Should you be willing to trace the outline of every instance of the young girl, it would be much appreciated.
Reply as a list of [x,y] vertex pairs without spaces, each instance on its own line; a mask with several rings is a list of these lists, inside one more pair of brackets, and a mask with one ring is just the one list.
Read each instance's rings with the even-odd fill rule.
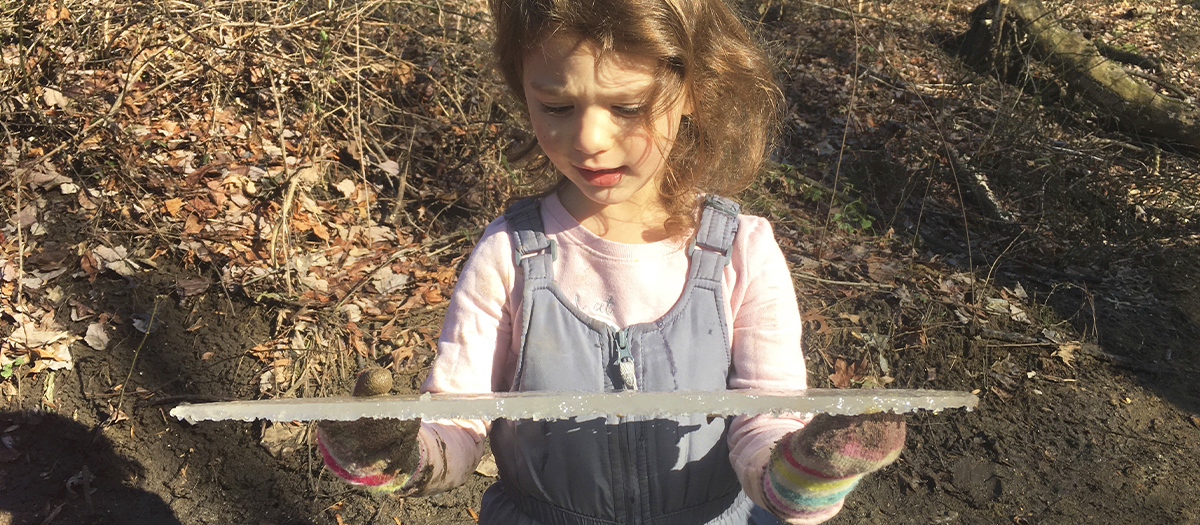
[[[767,61],[724,0],[491,0],[498,67],[509,87],[524,102],[540,151],[560,179],[554,191],[517,203],[489,225],[459,277],[441,333],[438,356],[422,390],[436,392],[778,389],[806,388],[800,317],[788,267],[766,219],[740,214],[736,204],[717,195],[735,192],[757,173],[774,131],[780,97]],[[318,441],[328,467],[353,483],[409,495],[425,495],[455,488],[471,475],[489,435],[501,478],[483,496],[480,524],[674,524],[817,523],[834,516],[860,477],[895,460],[904,443],[904,419],[893,415],[808,418],[798,415],[711,419],[703,416],[646,420],[622,417],[549,421],[364,421],[320,425]]]

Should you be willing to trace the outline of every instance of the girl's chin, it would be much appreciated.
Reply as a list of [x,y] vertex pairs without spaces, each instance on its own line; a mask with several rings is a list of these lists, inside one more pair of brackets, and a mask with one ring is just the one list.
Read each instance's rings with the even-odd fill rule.
[[620,189],[608,187],[600,187],[591,185],[581,186],[573,182],[569,188],[565,188],[558,193],[565,206],[571,207],[572,205],[581,206],[588,208],[605,207],[622,204],[632,196]]

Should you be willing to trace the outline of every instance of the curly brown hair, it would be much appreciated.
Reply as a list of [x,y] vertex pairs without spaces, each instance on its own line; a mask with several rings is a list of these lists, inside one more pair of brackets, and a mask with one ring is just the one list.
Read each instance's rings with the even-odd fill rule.
[[[725,0],[489,0],[495,27],[494,53],[498,70],[520,104],[524,105],[523,60],[528,53],[554,35],[569,35],[593,41],[602,54],[618,53],[655,59],[659,65],[655,85],[648,97],[648,107],[659,109],[669,105],[655,102],[672,101],[681,96],[690,97],[691,113],[685,116],[667,160],[667,169],[657,188],[669,218],[664,226],[672,237],[691,233],[694,227],[697,194],[708,193],[728,196],[746,187],[758,173],[778,130],[782,95],[775,82],[770,61]],[[554,169],[542,158],[533,169]],[[647,122],[658,116],[647,111]]]

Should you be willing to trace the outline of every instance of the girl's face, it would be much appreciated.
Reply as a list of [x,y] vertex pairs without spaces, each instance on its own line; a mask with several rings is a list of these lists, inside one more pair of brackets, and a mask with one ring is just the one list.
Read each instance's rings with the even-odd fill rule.
[[677,133],[686,105],[683,97],[678,97],[647,126],[644,117],[652,109],[642,104],[654,84],[656,62],[649,58],[613,53],[598,61],[597,47],[589,40],[557,35],[525,56],[523,83],[534,131],[542,149],[554,165],[572,184],[564,189],[563,201],[575,216],[589,216],[615,205],[626,205],[632,210],[658,206],[657,182],[666,170],[666,158]]

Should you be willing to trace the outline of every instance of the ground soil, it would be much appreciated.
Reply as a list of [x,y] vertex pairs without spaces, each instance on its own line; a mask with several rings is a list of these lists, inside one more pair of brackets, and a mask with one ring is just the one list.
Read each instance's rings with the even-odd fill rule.
[[[981,390],[981,403],[977,411],[910,415],[908,447],[898,463],[863,481],[834,523],[1197,523],[1200,480],[1195,444],[1200,440],[1200,392],[1192,378],[1200,364],[1195,251],[1155,247],[1124,254],[1080,254],[1067,261],[1098,261],[1105,266],[1078,265],[1020,274],[1031,263],[1003,265],[997,273],[1031,291],[1031,310],[1065,333],[1099,331],[1069,368],[1041,346],[988,342],[956,328],[937,329],[938,307],[917,308],[881,290],[832,303],[826,315],[857,314],[862,333],[887,332],[889,325],[909,325],[908,315],[924,316],[930,335],[928,343],[885,352],[898,387]],[[272,309],[215,291],[182,302],[171,290],[177,276],[166,269],[129,280],[107,276],[79,286],[96,310],[124,317],[154,313],[156,327],[148,337],[129,327],[105,353],[75,345],[76,369],[22,378],[18,395],[0,413],[0,427],[13,449],[0,465],[0,517],[7,523],[396,523],[469,523],[490,478],[478,475],[467,485],[446,495],[405,500],[349,488],[323,470],[311,447],[301,445],[273,456],[261,443],[264,425],[235,422],[187,424],[165,415],[178,402],[254,397],[261,367],[246,351],[271,336]],[[850,330],[834,330],[827,336],[810,329],[808,360],[814,386],[830,386],[828,355],[856,356]],[[1091,286],[1055,291],[1056,275],[1072,275],[1088,272]],[[1122,283],[1143,274],[1136,301]],[[802,303],[824,294],[799,282]],[[119,403],[127,419],[103,426]],[[340,374],[341,388],[348,389],[351,363]],[[1019,330],[1010,320],[994,327]]]
[[[1104,288],[1105,278],[1089,289],[1092,301],[1064,297],[1062,311],[1095,305],[1081,321],[1099,328],[1098,360],[1082,352],[1070,369],[1039,346],[992,344],[951,329],[935,330],[927,344],[885,353],[897,383],[890,386],[982,390],[978,410],[910,415],[908,445],[899,462],[862,482],[834,523],[1200,523],[1200,465],[1194,452],[1199,436],[1200,394],[1192,377],[1198,366],[1196,267],[1188,259],[1124,258],[1155,263],[1148,293],[1162,300],[1132,307]],[[312,524],[321,523],[472,523],[482,490],[493,480],[478,474],[465,486],[444,495],[406,500],[350,488],[323,470],[312,448],[303,443],[276,455],[262,445],[263,424],[234,422],[187,424],[165,415],[178,402],[253,397],[261,367],[245,351],[270,336],[272,311],[213,291],[182,305],[165,284],[175,278],[169,272],[132,281],[107,276],[85,286],[97,310],[123,316],[154,312],[158,328],[145,337],[131,328],[105,353],[76,344],[75,370],[38,374],[20,381],[21,394],[0,411],[0,429],[13,447],[0,464],[0,524],[72,523],[185,523]],[[858,315],[865,334],[915,311],[882,291],[833,304],[826,318],[844,312]],[[810,330],[808,359],[814,386],[830,386],[825,355],[838,344]],[[119,402],[127,419],[103,426]],[[1047,306],[1037,313],[1050,318],[1067,317]],[[123,398],[113,387],[122,384],[134,386]],[[1131,263],[1114,273],[1148,270]],[[349,389],[349,371],[343,371],[340,388]],[[1040,274],[1023,282],[1040,283]]]
[[[972,101],[1003,98],[1003,88],[960,65],[942,49],[941,30],[962,26],[972,5],[945,6],[948,23],[894,28],[877,40],[829,10],[764,10],[764,31],[789,65],[781,74],[791,107],[779,157],[810,181],[843,190],[848,180],[861,207],[828,207],[828,196],[813,198],[797,179],[773,175],[743,197],[749,209],[772,219],[783,249],[800,274],[796,289],[806,320],[805,357],[812,387],[831,387],[850,376],[853,387],[928,388],[978,391],[977,410],[909,415],[907,449],[896,463],[862,481],[833,523],[1200,524],[1200,305],[1200,222],[1195,211],[1143,199],[1160,174],[1196,182],[1195,152],[1176,154],[1116,133],[1088,119],[1019,99],[1004,120]],[[182,297],[176,282],[202,274],[216,281],[216,268],[183,263],[181,254],[167,252],[156,267],[134,276],[67,274],[64,296],[116,320],[111,344],[102,352],[76,342],[73,369],[12,376],[15,395],[0,397],[0,524],[473,524],[481,493],[494,479],[479,473],[466,485],[444,495],[405,499],[353,489],[324,470],[304,426],[233,422],[186,424],[166,414],[177,403],[260,398],[260,378],[271,368],[249,350],[280,335],[278,317],[296,308],[214,286],[198,296]],[[946,143],[976,132],[988,138],[967,144],[1016,218],[1010,222],[983,219],[939,155]],[[341,355],[323,361],[323,375],[303,383],[315,393],[348,393],[353,375],[367,361]],[[82,243],[85,228],[65,212],[47,226],[64,247]],[[427,352],[406,363],[397,391],[410,391],[419,383],[431,357]],[[437,328],[442,308],[424,305],[409,313],[411,327]],[[1088,141],[1101,135],[1134,148],[1103,149]],[[78,334],[89,320],[72,321],[65,307],[57,317]],[[319,310],[306,314],[342,327],[345,319]],[[828,108],[859,105],[857,121]],[[147,336],[128,320],[154,318]],[[1171,42],[1168,48],[1197,42],[1194,31]],[[469,245],[440,255],[458,263]],[[870,7],[875,18],[891,16],[882,2]],[[1024,311],[988,309],[1001,300]],[[943,2],[931,2],[924,10],[939,13]],[[861,78],[860,92],[846,87]]]

